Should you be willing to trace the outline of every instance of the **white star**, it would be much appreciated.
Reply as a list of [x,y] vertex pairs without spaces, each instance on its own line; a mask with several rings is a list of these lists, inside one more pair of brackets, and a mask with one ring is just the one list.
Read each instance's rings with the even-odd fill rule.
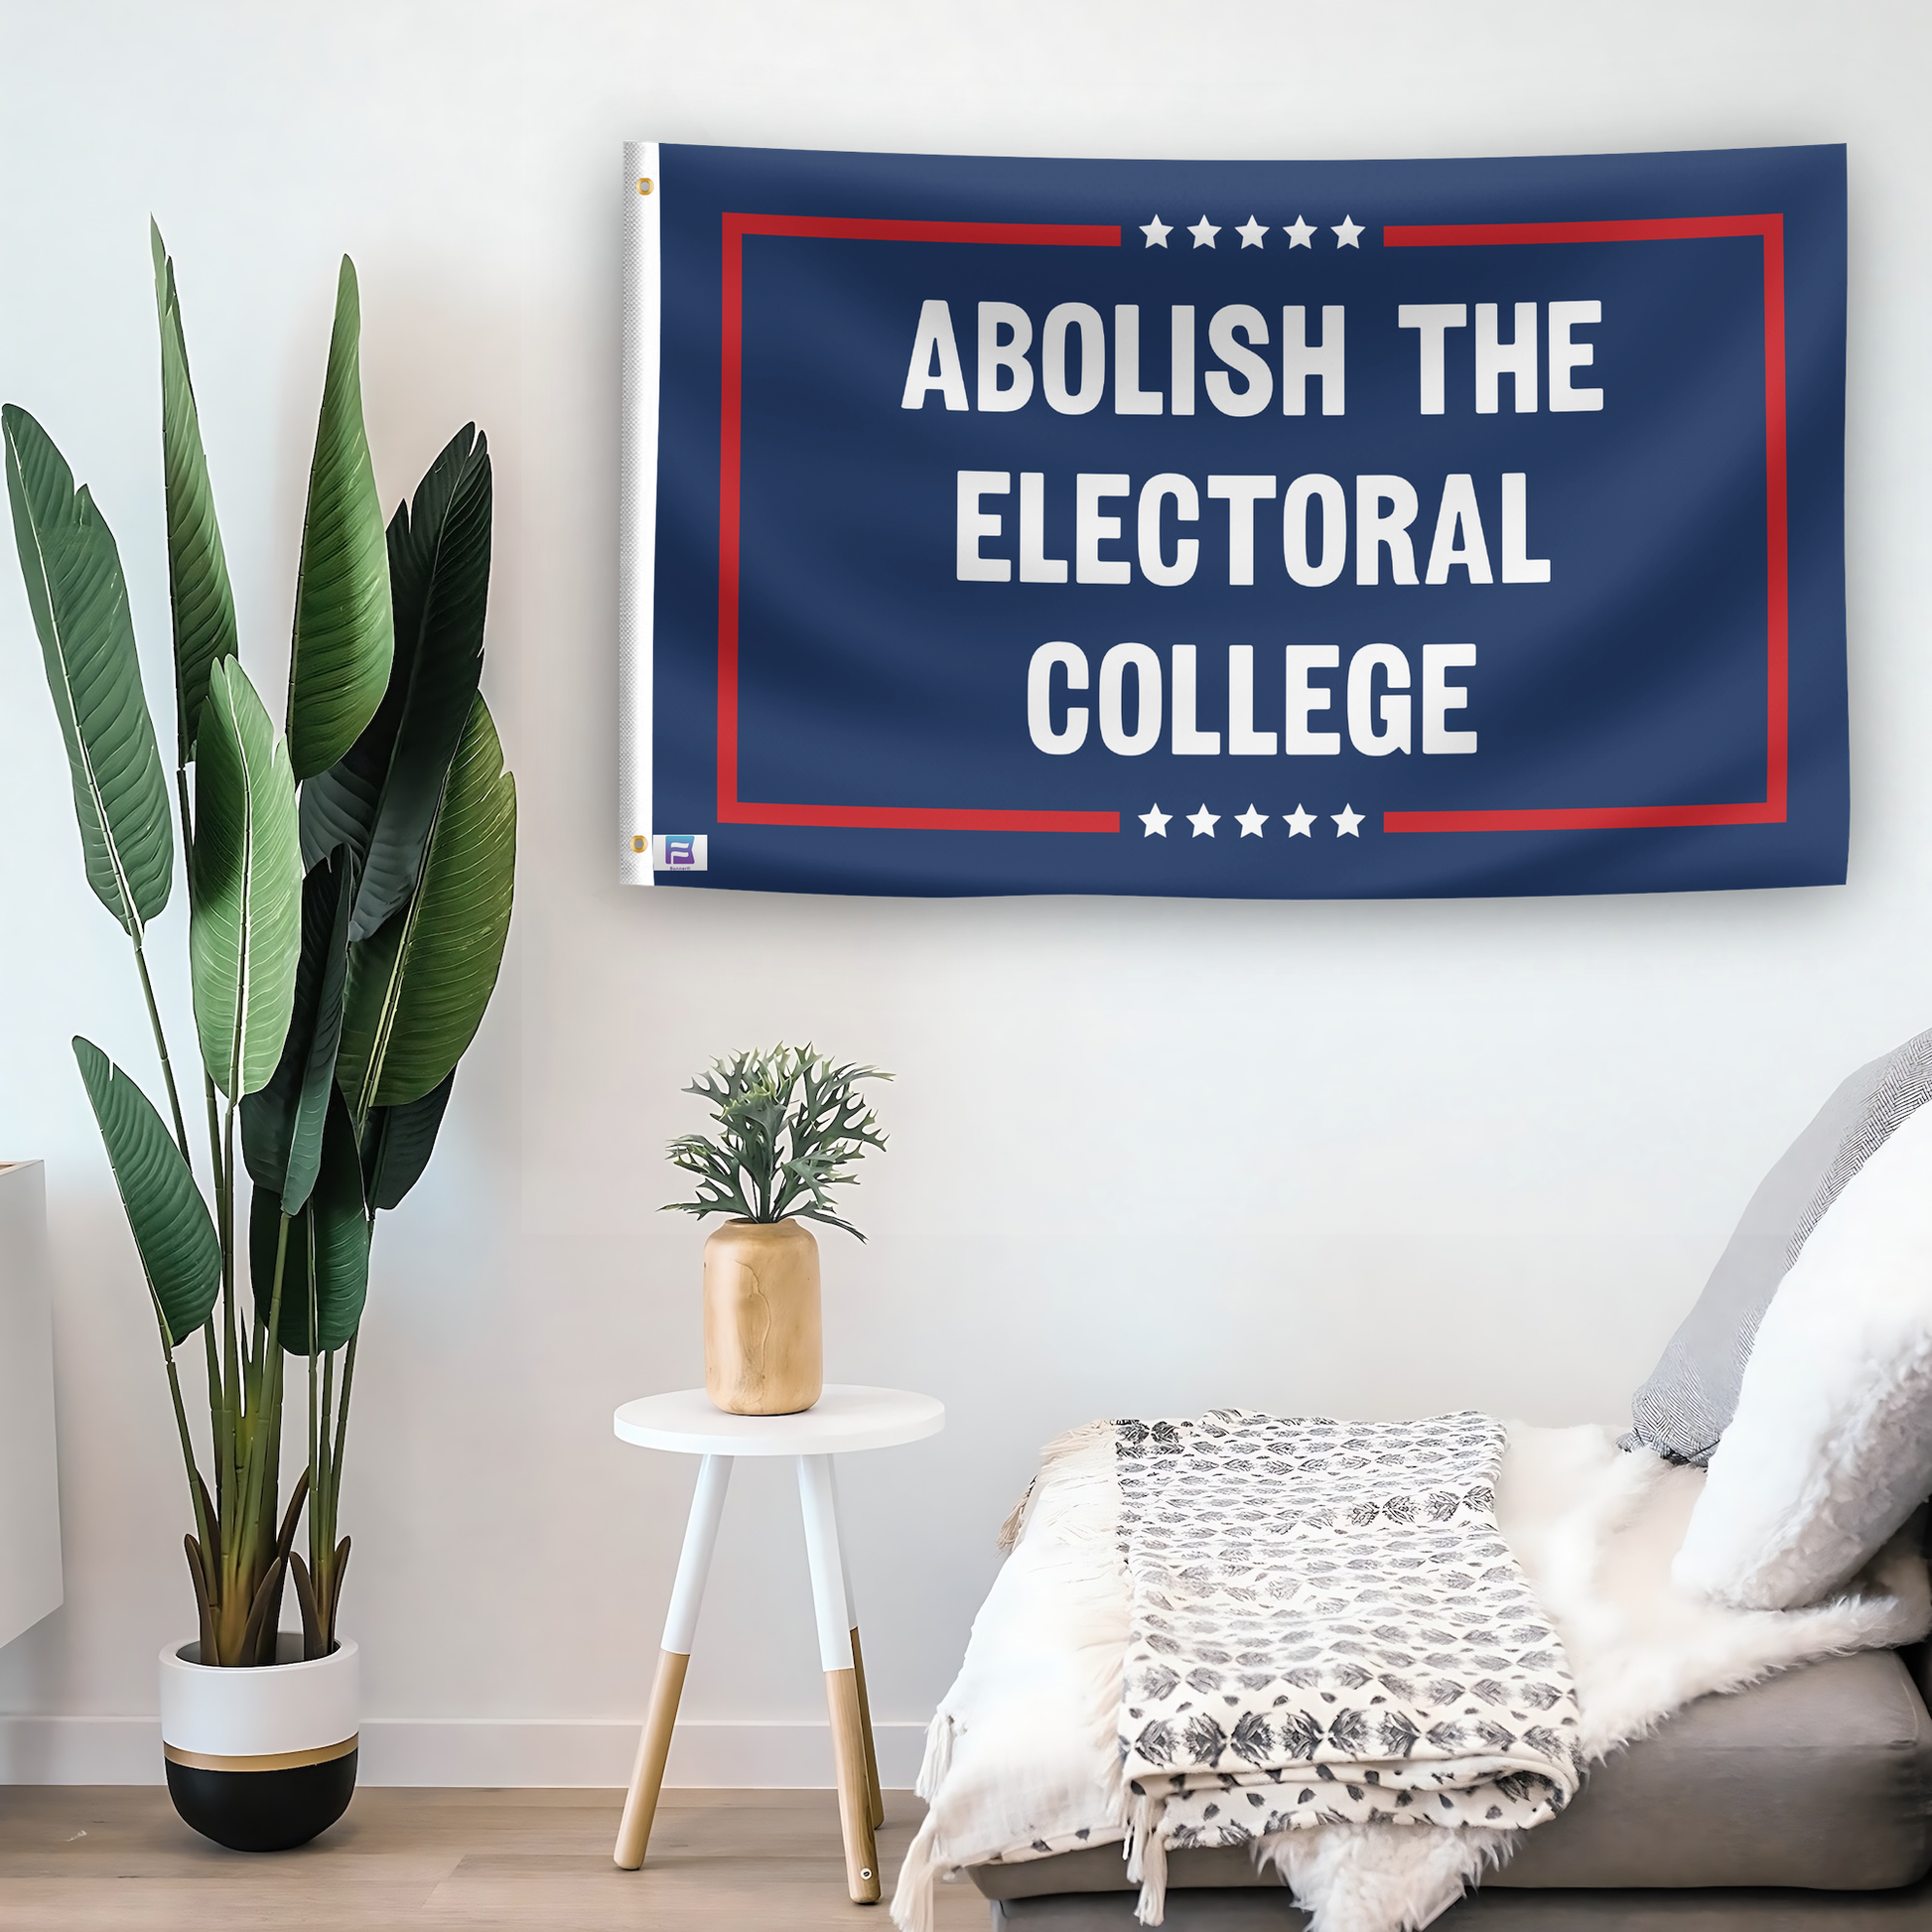
[[1214,248],[1214,238],[1220,230],[1218,226],[1211,224],[1204,213],[1200,221],[1187,230],[1194,238],[1194,248],[1206,247]]
[[1168,235],[1172,232],[1172,224],[1163,223],[1157,212],[1150,223],[1141,225],[1141,231],[1146,237],[1146,247],[1166,247]]
[[1290,827],[1290,837],[1300,836],[1311,838],[1311,827],[1314,821],[1314,816],[1309,813],[1298,803],[1296,811],[1292,814],[1284,815],[1284,820]]
[[1197,812],[1187,817],[1187,822],[1193,827],[1193,836],[1197,838],[1202,836],[1213,837],[1219,815],[1210,813],[1204,803]]
[[1138,815],[1145,828],[1144,837],[1161,836],[1165,838],[1172,815],[1163,813],[1157,802],[1148,813]]
[[1342,223],[1333,227],[1332,231],[1337,235],[1337,247],[1358,247],[1358,236],[1366,230],[1361,225],[1353,223],[1351,217],[1345,215]]
[[1311,248],[1311,236],[1316,230],[1299,214],[1296,223],[1291,226],[1285,226],[1283,231],[1291,237],[1291,248],[1297,247]]
[[1337,837],[1359,837],[1358,828],[1363,821],[1364,815],[1354,813],[1346,803],[1341,813],[1332,815],[1333,821],[1337,826]]
[[1234,230],[1242,236],[1242,247],[1262,248],[1267,228],[1251,214],[1248,222]]
[[1263,830],[1267,821],[1267,815],[1261,813],[1251,804],[1247,812],[1237,816],[1237,822],[1241,828],[1241,837],[1253,836],[1258,838],[1263,836]]

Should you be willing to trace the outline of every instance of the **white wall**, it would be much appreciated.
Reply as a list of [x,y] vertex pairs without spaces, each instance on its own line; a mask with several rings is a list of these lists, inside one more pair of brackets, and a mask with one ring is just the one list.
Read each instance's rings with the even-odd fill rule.
[[[883,1105],[895,1142],[861,1190],[870,1246],[825,1239],[832,1374],[933,1390],[952,1414],[938,1442],[854,1461],[845,1476],[874,1692],[898,1777],[996,1563],[990,1541],[1043,1438],[1090,1415],[1254,1405],[1389,1416],[1465,1403],[1546,1420],[1615,1417],[1706,1274],[1754,1180],[1842,1073],[1932,1021],[1928,972],[1927,332],[1932,184],[1922,109],[1932,19],[1920,5],[1422,3],[741,4],[131,5],[8,3],[0,12],[0,390],[47,421],[119,531],[154,693],[165,706],[167,647],[147,212],[173,246],[250,665],[277,690],[336,256],[349,248],[363,276],[365,377],[378,480],[392,502],[472,415],[496,451],[500,510],[486,685],[521,786],[521,875],[509,963],[427,1181],[381,1231],[343,1513],[355,1538],[345,1620],[363,1642],[375,1777],[621,1778],[643,1696],[692,1469],[610,1439],[618,1400],[700,1378],[696,1227],[651,1211],[671,1190],[661,1145],[694,1119],[678,1085],[714,1049],[804,1035],[897,1070]],[[613,883],[619,144],[638,135],[697,141],[995,152],[1277,157],[1517,153],[1850,140],[1853,207],[1848,518],[1854,769],[1853,883],[1841,890],[1658,898],[1341,905],[1051,900],[932,903],[636,892]],[[117,930],[83,890],[56,732],[11,565],[0,605],[0,1157],[46,1156],[56,1270],[68,1604],[1,1654],[0,1775],[153,1776],[154,1652],[190,1632],[182,1493],[140,1279],[65,1041],[82,1029],[146,1074],[145,1029]],[[776,1470],[743,1471],[687,1692],[686,1779],[829,1778],[809,1725],[821,1712],[794,1504]],[[188,1044],[179,904],[156,937],[180,1048]]]

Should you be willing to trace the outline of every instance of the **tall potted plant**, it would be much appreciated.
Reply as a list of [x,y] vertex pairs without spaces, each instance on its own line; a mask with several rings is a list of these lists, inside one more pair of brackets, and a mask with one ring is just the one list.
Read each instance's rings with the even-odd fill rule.
[[[304,1842],[340,1817],[355,1782],[355,1647],[336,1627],[349,1543],[338,1534],[340,1486],[373,1223],[419,1178],[500,967],[514,884],[515,791],[479,687],[489,562],[491,487],[486,444],[471,425],[456,436],[384,531],[360,406],[357,278],[344,258],[303,528],[284,730],[279,737],[238,656],[236,620],[190,373],[173,263],[152,233],[161,345],[163,458],[178,739],[173,804],[141,679],[119,552],[106,522],[39,422],[15,404],[0,409],[9,499],[25,588],[66,749],[89,884],[128,935],[158,1057],[167,1119],[136,1080],[83,1037],[73,1044],[150,1291],[194,1523],[185,1540],[200,1637],[161,1658],[168,1783],[184,1819],[224,1844],[257,1851]],[[204,1092],[186,1107],[148,968],[146,940],[172,894],[176,813],[188,862],[190,970]],[[307,1461],[283,1504],[280,1462],[287,1356],[302,1357],[308,1397]],[[201,1361],[207,1421],[198,1446],[182,1354]],[[292,1582],[302,1629],[280,1633],[280,1607]],[[189,1119],[206,1119],[201,1180]]]

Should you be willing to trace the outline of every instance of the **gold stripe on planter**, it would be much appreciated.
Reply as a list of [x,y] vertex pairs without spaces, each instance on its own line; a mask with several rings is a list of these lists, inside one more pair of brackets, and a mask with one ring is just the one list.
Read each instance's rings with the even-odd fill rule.
[[295,1751],[246,1755],[219,1754],[192,1751],[164,1743],[164,1755],[169,1762],[196,1769],[231,1772],[265,1772],[297,1768],[334,1761],[357,1749],[358,1734],[352,1734],[341,1742]]

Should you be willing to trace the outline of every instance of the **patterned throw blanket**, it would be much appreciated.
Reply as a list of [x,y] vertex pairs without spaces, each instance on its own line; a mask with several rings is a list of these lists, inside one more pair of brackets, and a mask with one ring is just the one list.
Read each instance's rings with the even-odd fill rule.
[[1131,1628],[1119,1718],[1119,1748],[1133,1803],[1129,1876],[1144,1883],[1143,1917],[1158,1924],[1169,1849],[1237,1844],[1314,1824],[1407,1823],[1524,1829],[1560,1813],[1582,1781],[1577,1699],[1561,1646],[1496,1524],[1493,1494],[1506,1435],[1501,1423],[1473,1411],[1409,1423],[1358,1424],[1219,1411],[1194,1422],[1114,1424],[1120,1542],[1131,1590]]

